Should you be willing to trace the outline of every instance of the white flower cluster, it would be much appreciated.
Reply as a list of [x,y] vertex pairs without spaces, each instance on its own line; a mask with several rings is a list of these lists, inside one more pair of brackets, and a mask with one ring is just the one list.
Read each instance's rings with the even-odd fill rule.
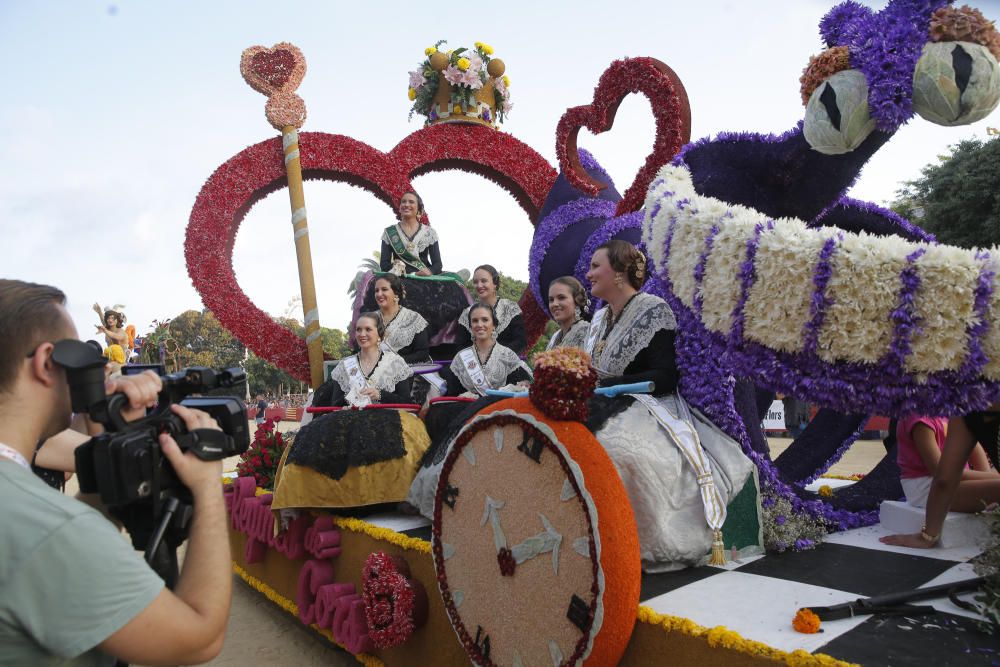
[[[792,353],[803,350],[815,287],[814,280],[823,246],[831,237],[836,239],[825,296],[828,303],[818,335],[817,355],[828,363],[849,362],[876,363],[889,355],[896,328],[894,317],[904,286],[901,276],[912,253],[922,248],[924,252],[912,263],[919,284],[913,296],[912,316],[916,327],[909,339],[910,353],[904,362],[906,370],[919,376],[938,371],[959,369],[969,354],[968,329],[977,324],[974,293],[984,261],[996,271],[989,313],[1000,314],[1000,253],[994,248],[981,260],[974,251],[827,228],[811,229],[798,219],[777,219],[768,230],[769,219],[758,211],[696,194],[686,167],[665,165],[647,195],[643,237],[658,272],[670,279],[675,295],[692,311],[697,290],[701,290],[702,303],[701,320],[707,329],[728,336],[741,290],[741,272],[756,225],[763,224],[754,261],[755,277],[743,310],[744,337],[777,351]],[[989,380],[1000,380],[1000,326],[993,320],[980,342],[989,360],[982,374]],[[718,225],[700,287],[694,274],[713,225]],[[673,223],[674,229],[669,257],[665,256],[665,239]]]

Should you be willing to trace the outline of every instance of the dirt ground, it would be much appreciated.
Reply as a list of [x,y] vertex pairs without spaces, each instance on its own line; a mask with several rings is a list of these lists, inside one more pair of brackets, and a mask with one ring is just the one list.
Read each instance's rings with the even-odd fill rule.
[[[297,619],[267,600],[234,575],[233,599],[230,620],[224,647],[220,656],[207,664],[215,666],[234,665],[247,666],[287,664],[301,667],[354,665],[359,664],[351,655],[333,645],[306,627]],[[841,460],[831,468],[830,474],[845,475],[868,472],[881,460],[885,451],[881,441],[856,441]],[[773,438],[769,440],[773,459],[790,445],[792,440],[784,438]],[[297,423],[283,422],[279,424],[279,431],[285,432],[298,427]],[[235,471],[237,458],[224,462],[224,471]],[[67,484],[67,493],[76,493],[75,479]],[[252,434],[256,426],[251,422],[250,426]]]

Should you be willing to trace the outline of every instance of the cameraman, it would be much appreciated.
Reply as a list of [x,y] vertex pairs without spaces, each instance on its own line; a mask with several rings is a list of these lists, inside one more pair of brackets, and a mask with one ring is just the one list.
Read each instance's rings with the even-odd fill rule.
[[[230,555],[220,480],[221,461],[203,462],[190,453],[182,454],[172,437],[160,435],[161,448],[194,498],[194,515],[185,562],[175,592],[170,591],[115,528],[95,510],[50,488],[30,472],[28,463],[38,442],[66,430],[70,420],[70,395],[65,371],[51,359],[54,342],[78,336],[64,305],[66,296],[56,288],[0,278],[0,384],[0,583],[0,665],[56,664],[111,665],[115,659],[144,664],[188,664],[209,661],[221,651],[231,597]],[[156,400],[161,382],[153,373],[109,381],[107,391],[125,393],[131,408],[127,418],[136,419]],[[208,415],[176,405],[171,407],[190,429],[218,427]]]

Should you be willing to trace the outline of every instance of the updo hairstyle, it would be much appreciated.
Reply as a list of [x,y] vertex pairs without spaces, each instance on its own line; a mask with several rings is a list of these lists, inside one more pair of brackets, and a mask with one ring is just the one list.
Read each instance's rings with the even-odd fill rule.
[[648,278],[646,267],[646,257],[632,244],[623,240],[613,239],[599,246],[597,250],[606,249],[610,265],[614,271],[623,273],[627,281],[634,289],[639,290]]

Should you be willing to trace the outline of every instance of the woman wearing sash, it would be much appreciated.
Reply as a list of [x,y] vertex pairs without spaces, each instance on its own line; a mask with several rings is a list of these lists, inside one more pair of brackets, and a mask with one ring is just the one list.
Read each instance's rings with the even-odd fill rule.
[[421,224],[420,219],[424,212],[423,202],[415,192],[408,191],[401,197],[399,209],[399,222],[386,228],[382,237],[380,267],[383,272],[391,272],[397,275],[414,274],[421,276],[439,275],[442,270],[442,265],[437,234],[429,225]]
[[275,482],[273,509],[312,507],[340,508],[399,502],[404,499],[421,460],[429,444],[429,438],[421,420],[409,412],[391,409],[361,409],[377,404],[409,403],[412,373],[405,360],[390,349],[383,349],[380,344],[385,331],[378,312],[367,312],[358,318],[354,329],[359,351],[343,359],[334,370],[329,381],[315,391],[313,406],[353,408],[323,414],[302,427],[283,456]]
[[644,571],[666,571],[702,563],[711,548],[715,557],[723,558],[720,531],[729,499],[741,490],[753,466],[735,443],[707,422],[696,424],[689,408],[677,392],[678,375],[674,347],[676,322],[670,307],[659,297],[639,291],[646,279],[646,259],[632,244],[614,239],[600,246],[593,256],[587,278],[594,296],[608,303],[593,318],[585,345],[599,374],[599,385],[606,386],[650,381],[655,385],[651,394],[634,394],[593,402],[589,425],[609,454],[626,487],[637,521]]
[[426,415],[426,423],[432,442],[408,495],[407,504],[428,518],[432,517],[434,498],[441,469],[452,441],[466,421],[486,405],[499,399],[485,397],[488,389],[520,390],[533,379],[531,371],[513,351],[496,341],[493,335],[497,320],[492,308],[485,304],[475,304],[470,311],[470,326],[474,337],[472,346],[463,349],[456,355],[450,367],[442,370],[441,375],[446,384],[445,395],[477,398],[473,403],[438,404],[431,407]]
[[548,291],[549,314],[559,328],[550,339],[546,349],[550,350],[559,347],[576,347],[583,348],[586,342],[590,324],[586,316],[586,311],[589,305],[589,298],[581,283],[574,276],[563,276],[551,281]]
[[[520,355],[524,355],[527,339],[520,307],[515,302],[499,297],[498,292],[500,285],[499,272],[491,265],[480,265],[473,273],[473,285],[478,302],[490,306],[496,315],[495,334],[498,342]],[[470,306],[464,310],[458,320],[459,326],[455,343],[461,348],[469,345],[474,336],[469,322]]]
[[430,360],[428,337],[429,324],[419,313],[401,305],[401,300],[406,296],[400,277],[390,273],[376,277],[374,294],[384,326],[385,334],[382,341],[383,349],[389,349],[404,358],[408,364],[422,363]]

